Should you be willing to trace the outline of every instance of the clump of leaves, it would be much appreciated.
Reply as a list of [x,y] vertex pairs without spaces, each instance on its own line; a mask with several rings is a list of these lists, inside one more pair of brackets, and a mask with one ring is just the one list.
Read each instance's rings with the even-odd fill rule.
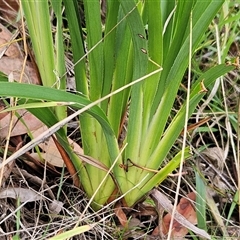
[[[0,82],[0,95],[5,96],[13,96],[21,99],[20,104],[17,108],[26,108],[36,116],[51,129],[50,135],[56,132],[57,140],[71,160],[78,174],[82,187],[89,197],[93,197],[93,205],[96,210],[104,205],[110,197],[116,198],[122,194],[127,206],[132,206],[154,187],[159,184],[174,170],[179,166],[183,152],[185,158],[189,157],[190,153],[188,148],[180,150],[165,166],[163,162],[184,127],[186,112],[187,108],[190,116],[205,93],[203,87],[208,88],[219,77],[233,68],[224,64],[215,66],[204,72],[200,72],[198,78],[192,86],[189,95],[189,100],[179,108],[171,122],[167,127],[167,121],[184,74],[189,64],[189,53],[193,53],[197,49],[208,26],[222,5],[224,1],[211,2],[193,1],[148,1],[144,2],[131,0],[107,1],[107,10],[104,31],[102,26],[99,1],[83,1],[86,26],[86,41],[78,11],[77,1],[49,1],[39,1],[21,1],[41,78],[44,86],[38,86],[16,83]],[[70,34],[76,84],[76,90],[82,94],[72,94],[65,91],[65,65],[62,26],[62,3],[64,6]],[[67,139],[66,131],[61,127],[75,116],[79,117],[84,156],[80,156],[73,151]],[[129,104],[127,133],[123,142],[124,150],[118,146],[118,140],[125,118]],[[51,6],[57,21],[56,32],[52,33],[49,6]],[[66,107],[61,105],[69,105],[76,109],[82,109],[66,119]],[[92,160],[85,160],[87,155]]]

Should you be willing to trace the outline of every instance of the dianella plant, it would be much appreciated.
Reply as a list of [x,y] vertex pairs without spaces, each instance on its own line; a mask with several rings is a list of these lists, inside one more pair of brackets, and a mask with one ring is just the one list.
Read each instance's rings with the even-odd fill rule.
[[[182,151],[187,159],[191,155],[188,148],[175,152],[167,163],[164,161],[174,145],[184,127],[186,111],[186,103],[172,113],[173,106],[183,77],[189,65],[189,52],[193,55],[202,42],[205,32],[224,2],[224,0],[213,1],[163,0],[105,0],[106,15],[103,20],[101,14],[101,5],[99,0],[83,0],[80,7],[78,0],[43,0],[21,1],[21,2],[36,60],[42,80],[43,86],[36,86],[24,84],[0,82],[0,95],[15,96],[24,99],[22,107],[27,108],[49,127],[66,117],[64,107],[55,106],[40,108],[34,108],[34,103],[40,104],[42,100],[52,102],[63,102],[78,110],[94,102],[96,103],[78,116],[80,125],[81,141],[85,156],[92,160],[86,161],[73,151],[67,140],[66,132],[63,128],[56,132],[57,139],[70,158],[76,170],[81,186],[90,198],[94,196],[93,206],[96,210],[109,201],[123,195],[125,206],[132,206],[149,192],[153,187],[158,185],[174,170],[180,165]],[[189,116],[194,112],[195,108],[206,92],[202,87],[210,88],[213,82],[220,76],[231,70],[233,66],[217,65],[197,75],[197,79],[192,83],[189,102]],[[74,70],[76,85],[76,93],[67,93],[65,87],[65,35],[68,34],[74,65]],[[54,32],[50,15],[55,17]],[[65,24],[66,29],[63,29],[63,13]],[[80,15],[80,8],[85,10]],[[173,117],[169,123],[169,116]]]

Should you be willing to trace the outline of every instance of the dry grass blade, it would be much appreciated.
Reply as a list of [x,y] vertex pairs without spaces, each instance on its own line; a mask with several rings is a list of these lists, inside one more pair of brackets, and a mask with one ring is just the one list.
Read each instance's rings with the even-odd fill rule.
[[53,237],[48,240],[60,240],[69,239],[69,238],[85,232],[90,230],[95,226],[96,226],[97,222],[96,224],[86,225],[79,227],[76,228],[72,230],[70,230],[66,232],[59,234],[54,237]]
[[[108,170],[110,169],[101,162],[89,156],[83,154],[77,153],[77,154],[83,162],[85,162],[93,166],[95,166],[95,167],[104,171],[106,172],[110,171]],[[111,171],[110,174],[112,174]]]

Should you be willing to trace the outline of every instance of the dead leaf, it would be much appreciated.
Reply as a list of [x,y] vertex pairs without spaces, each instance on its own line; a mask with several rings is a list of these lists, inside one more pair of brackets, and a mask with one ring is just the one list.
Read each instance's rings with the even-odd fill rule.
[[[1,113],[2,109],[3,111],[5,107],[2,105],[0,105],[0,120],[9,114],[8,112]],[[1,104],[1,103],[0,102],[0,104]]]
[[9,42],[5,39],[1,37],[0,40],[0,53],[1,55],[4,51],[4,55],[8,56],[9,57],[14,58],[21,57],[18,55],[20,55],[18,51],[18,49],[16,45],[17,44],[11,43],[13,44],[7,43]]
[[[41,153],[41,157],[48,162],[54,166],[59,167],[63,167],[64,163],[64,162],[61,155],[52,138],[53,137],[49,137],[44,143],[40,143],[38,146],[42,149],[43,153]],[[83,154],[83,149],[75,142],[69,138],[68,139],[69,143],[74,151],[80,154]],[[32,130],[32,135],[34,139],[48,129],[45,125],[44,125],[39,128],[33,131]],[[36,153],[31,153],[30,155],[36,159],[37,159],[40,161],[41,161],[40,156]]]
[[6,20],[15,21],[13,20],[17,17],[17,13],[19,9],[19,5],[17,0],[0,0],[0,9],[1,13],[5,19],[6,18],[8,19]]
[[[107,201],[107,203],[112,203],[116,198],[119,194],[119,189],[116,187]],[[126,206],[127,206],[127,204],[123,205]]]
[[[21,75],[23,66],[24,59],[21,53],[19,45],[16,43],[11,43],[13,36],[11,32],[4,26],[0,23],[0,71],[4,73],[4,74],[8,76],[11,74],[13,75],[13,79],[19,82],[20,80]],[[21,80],[21,82],[28,83],[39,84],[39,76],[35,65],[29,61],[27,61],[25,67],[23,76]]]
[[[17,112],[21,119],[20,119],[16,116],[17,115],[13,116],[13,128],[11,132],[11,136],[16,136],[28,133],[29,130],[32,131],[39,128],[44,124],[33,115],[25,110],[18,110]],[[6,138],[7,135],[9,130],[9,125],[11,117],[11,116],[10,112],[9,114],[0,120],[0,135],[1,139],[2,139]],[[23,121],[24,123],[24,124],[22,123]]]
[[[13,75],[13,79],[19,82],[21,73],[22,71],[23,63],[23,59],[19,58],[12,58],[5,56],[3,56],[0,60],[0,71],[7,75],[7,76],[12,73]],[[26,83],[39,84],[38,77],[38,76],[34,67],[32,63],[28,61],[27,60],[26,65],[24,71],[22,82]]]
[[42,196],[34,191],[30,189],[20,188],[6,188],[8,189],[1,190],[0,193],[0,198],[2,199],[7,198],[11,198],[15,199],[19,198],[20,202],[31,202],[39,200],[43,199],[42,198]]
[[53,135],[52,137],[59,151],[59,153],[60,153],[65,164],[73,180],[73,184],[77,187],[80,187],[80,181],[76,170],[74,165],[73,164],[72,160],[70,159],[68,154],[67,154],[65,150],[61,145],[55,138]]
[[51,199],[55,199],[55,197],[50,187],[40,178],[27,172],[27,171],[23,169],[22,168],[20,172],[18,169],[14,168],[12,172],[13,172],[13,174],[19,177],[23,178],[28,182],[30,182],[34,184],[34,185],[44,189],[44,193],[46,191]]
[[223,171],[225,158],[224,157],[224,150],[222,148],[218,147],[211,147],[213,148],[208,148],[203,151],[202,154],[203,154],[209,159],[216,169],[220,170],[221,172]]
[[133,213],[133,216],[149,216],[156,217],[158,214],[156,210],[155,206],[153,206],[149,204],[142,202],[144,203],[139,203],[138,206],[137,210],[139,211]]
[[[178,221],[183,226],[192,231],[198,235],[199,235],[206,238],[207,239],[211,239],[211,238],[208,233],[201,229],[200,229],[190,222],[181,214],[177,211],[175,211],[174,217],[176,221]],[[155,189],[153,189],[150,193],[150,194],[156,203],[157,206],[160,205],[167,211],[170,213],[172,213],[173,209],[173,207],[171,203],[166,196],[162,194],[162,193]],[[190,217],[192,215],[191,211],[186,210],[187,214],[189,211],[190,215],[189,213]],[[183,208],[182,210],[186,209],[185,208],[185,205],[181,206]],[[165,226],[167,221],[165,219]],[[187,205],[189,206],[188,203]]]
[[129,227],[128,226],[128,222],[127,217],[123,210],[121,205],[119,201],[115,206],[114,211],[121,225],[125,228]]
[[[187,198],[181,198],[176,210],[183,216],[191,223],[195,225],[197,224],[197,216],[194,208],[192,202],[196,200],[196,196],[194,192],[192,192],[187,195]],[[177,238],[183,237],[188,233],[188,229],[176,220],[174,220],[173,223],[173,228],[171,231],[172,237],[179,237]],[[168,214],[164,216],[162,225],[163,233],[163,234],[167,234],[169,231],[169,227],[172,216],[169,212]]]
[[55,200],[53,200],[49,205],[49,209],[52,214],[59,214],[63,207],[63,202]]
[[5,53],[3,54],[11,58],[21,58],[21,52],[19,47],[17,43],[11,43],[12,39],[11,41],[13,35],[5,26],[0,23],[0,56],[3,51]]
[[[1,177],[1,182],[0,180],[1,184],[0,188],[8,178],[10,175],[15,164],[15,161],[13,161],[8,164],[4,166],[3,175]],[[0,158],[0,163],[2,163],[2,158]]]

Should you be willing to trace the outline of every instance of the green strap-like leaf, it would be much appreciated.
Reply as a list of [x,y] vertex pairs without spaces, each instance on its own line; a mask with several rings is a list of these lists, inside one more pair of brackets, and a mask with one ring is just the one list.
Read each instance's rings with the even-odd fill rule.
[[[35,85],[15,83],[5,82],[0,82],[0,96],[12,96],[20,98],[30,99],[37,100],[56,101],[61,102],[73,102],[73,106],[80,109],[92,102],[84,97],[66,92],[64,91],[46,87]],[[106,134],[114,138],[115,140],[114,134],[105,115],[101,109],[97,106],[94,106],[86,112],[90,114],[97,119],[102,126]],[[116,149],[116,145],[115,147],[111,146]]]
[[54,72],[55,68],[54,55],[54,46],[52,36],[51,24],[50,20],[49,7],[48,0],[33,0],[29,1],[21,1],[27,23],[28,29],[30,34],[34,52],[35,54],[36,60],[41,77],[44,86],[53,86],[56,82],[56,78]]

